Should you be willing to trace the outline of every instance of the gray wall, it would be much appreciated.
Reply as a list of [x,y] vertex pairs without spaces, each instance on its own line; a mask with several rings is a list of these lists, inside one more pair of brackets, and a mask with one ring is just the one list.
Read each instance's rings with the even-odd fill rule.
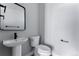
[[[21,4],[26,7],[26,15],[27,20],[26,23],[27,21],[26,29],[27,30],[22,33],[21,32],[19,33],[20,37],[24,36],[25,37],[29,37],[35,35],[39,35],[38,32],[38,25],[39,27],[38,18],[38,4]],[[28,54],[31,49],[29,46],[28,42],[30,41],[26,42],[23,46],[23,49],[22,50],[24,56],[25,54],[26,56],[27,52]]]
[[39,34],[41,37],[41,43],[44,43],[44,36],[45,24],[45,4],[44,3],[40,3],[38,7],[40,8],[38,8],[39,10],[39,14],[38,12],[39,18]]
[[[26,22],[27,26],[26,24],[26,30],[24,31],[0,31],[0,40],[6,40],[14,38],[13,37],[13,33],[16,32],[18,33],[18,37],[28,37],[34,35],[38,35],[38,29],[39,25],[38,21],[39,23],[38,19],[39,21],[38,16],[38,4],[31,4],[27,3],[29,4],[21,4],[26,7],[26,17],[27,21],[26,19],[27,24]],[[0,56],[3,56],[1,55],[6,56],[4,55],[8,56],[11,55],[11,50],[13,49],[9,48],[8,48],[4,46],[1,44],[0,45]],[[28,42],[27,41],[23,46],[22,53],[23,51],[22,55],[24,55],[30,51],[31,49],[29,46]]]

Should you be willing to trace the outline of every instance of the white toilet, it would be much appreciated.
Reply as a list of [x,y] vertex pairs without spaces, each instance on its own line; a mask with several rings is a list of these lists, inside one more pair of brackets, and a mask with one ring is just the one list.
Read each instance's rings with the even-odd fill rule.
[[40,36],[32,36],[34,37],[30,37],[31,42],[31,46],[35,49],[33,49],[35,57],[36,56],[50,56],[51,54],[51,48],[45,45],[41,44],[39,44]]

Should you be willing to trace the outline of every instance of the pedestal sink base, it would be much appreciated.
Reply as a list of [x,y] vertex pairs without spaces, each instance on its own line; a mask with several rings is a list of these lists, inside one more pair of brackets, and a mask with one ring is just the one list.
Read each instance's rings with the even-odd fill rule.
[[21,45],[19,45],[12,48],[12,56],[21,56],[22,52],[21,54],[22,51],[21,48],[22,50]]

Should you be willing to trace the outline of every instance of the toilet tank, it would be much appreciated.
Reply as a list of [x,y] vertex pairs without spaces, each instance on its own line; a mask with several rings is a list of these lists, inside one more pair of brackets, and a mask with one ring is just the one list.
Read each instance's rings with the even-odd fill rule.
[[37,47],[35,46],[39,45],[40,36],[34,36],[30,37],[31,46],[33,47]]

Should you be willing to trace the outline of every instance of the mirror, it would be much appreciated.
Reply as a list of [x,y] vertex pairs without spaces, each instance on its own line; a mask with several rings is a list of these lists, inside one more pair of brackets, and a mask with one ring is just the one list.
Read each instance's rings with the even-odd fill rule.
[[14,3],[1,3],[0,6],[0,29],[3,30],[25,30],[26,28],[26,9],[21,5],[17,3],[12,4]]

